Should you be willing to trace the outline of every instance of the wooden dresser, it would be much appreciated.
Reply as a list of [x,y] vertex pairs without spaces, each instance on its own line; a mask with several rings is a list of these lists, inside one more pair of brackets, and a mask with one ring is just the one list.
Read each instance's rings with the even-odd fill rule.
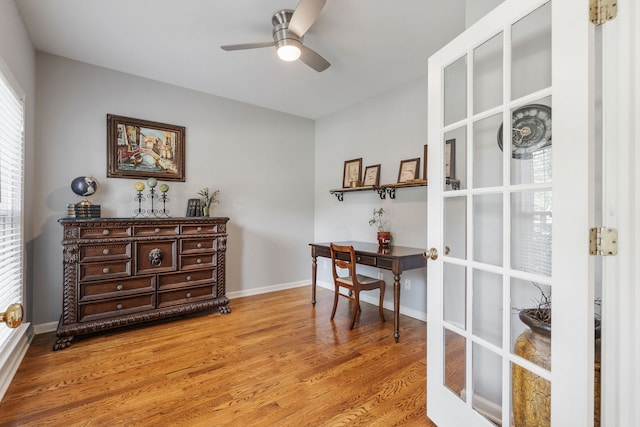
[[75,336],[175,316],[217,308],[223,315],[231,312],[225,292],[225,261],[228,218],[189,217],[185,218],[161,218],[147,219],[127,218],[59,219],[63,229],[63,290],[62,313],[56,333],[57,339],[53,349],[58,350],[70,346]]

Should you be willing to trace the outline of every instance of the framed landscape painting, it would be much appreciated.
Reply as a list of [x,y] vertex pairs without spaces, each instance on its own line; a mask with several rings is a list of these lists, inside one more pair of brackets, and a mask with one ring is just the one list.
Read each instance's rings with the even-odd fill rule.
[[185,181],[185,127],[108,114],[107,119],[107,177],[146,179],[152,177],[162,180],[173,181]]

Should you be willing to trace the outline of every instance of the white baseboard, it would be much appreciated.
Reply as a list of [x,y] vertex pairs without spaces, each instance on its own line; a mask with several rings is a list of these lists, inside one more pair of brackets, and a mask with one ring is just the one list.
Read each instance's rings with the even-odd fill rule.
[[[283,290],[306,286],[311,283],[307,280],[292,282],[239,291],[236,291],[227,293],[227,297],[232,300],[234,298],[256,295]],[[426,313],[400,305],[400,313],[419,320],[426,322],[427,317]],[[34,325],[35,334],[39,334],[51,332],[57,329],[58,322],[43,323],[45,324]],[[378,306],[378,298],[373,298],[363,293],[361,296],[362,301]],[[333,283],[317,281],[317,286],[333,291],[334,287]],[[384,308],[393,311],[393,302],[385,301]]]
[[43,324],[35,325],[34,326],[34,330],[36,335],[50,332],[56,331],[58,324],[58,322],[51,322]]
[[0,401],[3,398],[29,347],[34,335],[34,331],[30,323],[22,323],[18,328],[7,344],[6,349],[2,351],[3,356],[0,362]]
[[[419,320],[426,322],[427,318],[427,314],[423,312],[403,306],[401,303],[400,308],[400,313],[413,318]],[[361,293],[360,299],[365,302],[369,303],[376,306],[378,305],[378,298],[371,297],[365,293]],[[332,291],[334,290],[334,285],[335,284],[321,281],[317,281],[317,286],[328,289]],[[394,310],[393,301],[384,301],[384,308],[392,311]]]
[[309,285],[311,283],[307,280],[303,281],[300,281],[268,286],[264,287],[232,292],[227,293],[227,297],[230,299],[255,295],[278,291],[283,290],[295,288]]

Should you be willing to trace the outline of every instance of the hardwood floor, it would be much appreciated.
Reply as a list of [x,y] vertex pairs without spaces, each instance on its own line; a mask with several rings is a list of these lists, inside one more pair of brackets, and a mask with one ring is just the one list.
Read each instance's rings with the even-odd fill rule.
[[282,426],[433,426],[426,416],[426,323],[401,315],[400,343],[394,343],[392,313],[385,310],[386,323],[380,323],[377,307],[362,302],[362,313],[354,329],[350,331],[349,301],[341,298],[334,322],[330,322],[333,292],[318,288],[318,301],[314,309],[310,302],[309,286],[300,288],[235,299],[230,302],[230,315],[205,314],[77,339],[70,348],[53,353],[54,333],[37,335],[0,405],[0,424],[27,426],[95,425]]

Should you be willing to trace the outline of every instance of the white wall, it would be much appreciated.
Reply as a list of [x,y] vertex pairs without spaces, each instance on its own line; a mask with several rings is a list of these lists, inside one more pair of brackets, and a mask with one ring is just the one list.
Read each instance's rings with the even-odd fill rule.
[[[34,184],[31,176],[34,172],[34,166],[33,162],[35,147],[35,110],[36,96],[35,92],[36,70],[36,54],[15,4],[13,0],[0,0],[0,56],[11,70],[13,76],[21,87],[25,94],[25,190],[24,207],[25,211],[24,238],[26,243],[25,282],[31,282],[34,266],[31,241],[34,233],[28,212],[33,211],[33,202]],[[26,300],[25,314],[26,320],[31,321],[33,311],[30,302],[32,298],[32,290],[28,285],[25,290]],[[1,311],[7,307],[0,307]]]
[[[318,242],[327,241],[354,240],[376,242],[376,229],[369,226],[368,221],[374,208],[383,207],[390,224],[394,244],[422,248],[426,246],[426,187],[398,189],[394,200],[387,198],[382,201],[374,191],[348,193],[344,195],[344,201],[340,202],[328,190],[342,187],[342,176],[345,160],[363,157],[363,169],[368,165],[381,164],[380,184],[396,183],[401,160],[419,157],[421,161],[421,178],[422,172],[424,146],[427,142],[426,135],[427,81],[425,77],[406,84],[394,90],[335,114],[316,121],[315,178],[315,207],[314,240]],[[411,290],[402,289],[401,304],[404,311],[422,318],[426,310],[426,269],[406,271],[401,278],[412,280]],[[318,263],[318,280],[328,283],[332,283],[328,261],[321,258]],[[392,286],[393,278],[390,272],[383,272],[388,286]],[[386,292],[385,305],[393,303],[393,292]]]
[[114,114],[178,125],[186,127],[186,183],[168,182],[171,216],[184,216],[186,201],[204,187],[221,189],[221,204],[212,215],[229,217],[227,253],[227,292],[236,292],[308,280],[310,276],[308,243],[313,240],[314,121],[153,81],[43,53],[37,53],[37,132],[34,182],[36,203],[31,211],[35,230],[33,259],[39,264],[32,283],[35,325],[57,321],[61,313],[62,261],[61,245],[62,229],[56,220],[66,215],[66,205],[77,201],[69,186],[72,179],[82,175],[94,175],[102,186],[94,201],[100,204],[106,217],[131,217],[134,209],[134,179],[106,178],[106,114]]

